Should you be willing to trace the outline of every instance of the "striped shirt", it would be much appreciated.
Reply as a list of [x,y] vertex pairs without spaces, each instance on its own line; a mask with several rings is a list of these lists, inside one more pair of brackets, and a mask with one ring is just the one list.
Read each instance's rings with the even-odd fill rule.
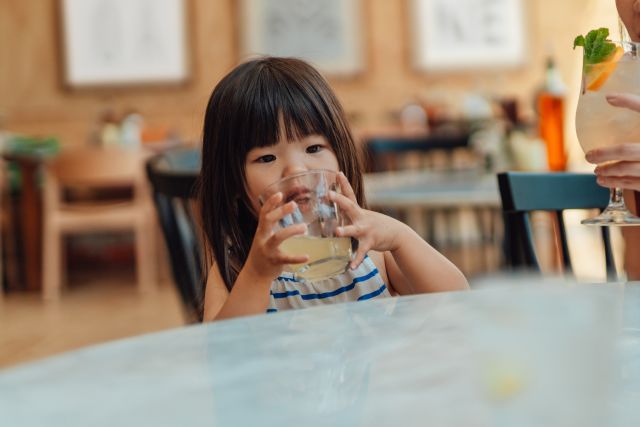
[[372,260],[367,255],[363,262],[355,269],[348,269],[346,272],[332,278],[314,281],[302,281],[294,279],[292,274],[283,272],[271,285],[269,306],[266,312],[275,312],[283,310],[303,308],[327,304],[342,302],[367,300],[372,298],[389,297],[390,293],[379,272]]

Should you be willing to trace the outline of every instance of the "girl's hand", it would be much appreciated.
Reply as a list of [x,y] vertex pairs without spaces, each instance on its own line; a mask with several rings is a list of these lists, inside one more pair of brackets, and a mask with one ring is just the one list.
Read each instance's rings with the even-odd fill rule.
[[282,199],[282,193],[278,192],[270,197],[260,209],[257,228],[247,260],[244,266],[253,277],[263,279],[269,283],[281,273],[285,264],[296,264],[308,262],[308,256],[290,256],[285,254],[279,249],[279,245],[289,237],[304,234],[306,230],[306,224],[295,224],[274,232],[274,228],[280,219],[293,212],[297,205],[294,201],[278,206]]
[[363,260],[369,250],[384,251],[395,251],[398,247],[405,227],[402,223],[382,214],[363,209],[358,204],[353,189],[343,173],[341,171],[337,177],[342,193],[331,192],[330,197],[350,219],[351,225],[336,228],[336,235],[343,237],[352,237],[358,239],[358,249],[351,263],[351,268],[356,268]]
[[[611,188],[615,187],[633,190],[640,191],[640,141],[590,150],[586,155],[586,159],[591,163],[598,164],[594,172],[596,173],[598,183],[602,186]],[[640,96],[627,94],[611,94],[606,97],[608,102],[612,105],[616,107],[626,108],[635,111],[640,112]]]

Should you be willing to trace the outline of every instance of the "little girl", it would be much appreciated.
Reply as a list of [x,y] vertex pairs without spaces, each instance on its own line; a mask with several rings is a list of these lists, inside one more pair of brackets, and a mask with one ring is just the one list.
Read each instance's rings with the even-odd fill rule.
[[[406,225],[390,217],[365,209],[361,162],[343,110],[328,84],[314,68],[299,59],[268,57],[250,61],[238,66],[219,82],[209,99],[204,122],[200,200],[202,223],[208,246],[208,258],[213,261],[206,284],[204,304],[204,320],[211,320],[340,302],[428,292],[465,289],[469,286],[461,272]],[[281,204],[283,194],[277,193],[260,205],[258,198],[266,187],[284,177],[312,169],[323,169],[339,172],[340,193],[331,193],[331,198],[349,218],[351,224],[337,229],[338,236],[357,238],[358,246],[349,269],[337,277],[312,282],[295,280],[283,272],[284,265],[307,262],[307,255],[287,256],[278,247],[287,238],[305,233],[305,224],[293,225],[274,232],[274,225],[295,209],[295,202]]]

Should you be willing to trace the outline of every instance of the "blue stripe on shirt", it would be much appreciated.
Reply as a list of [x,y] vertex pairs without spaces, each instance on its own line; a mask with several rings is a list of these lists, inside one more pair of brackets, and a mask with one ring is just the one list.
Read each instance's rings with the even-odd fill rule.
[[335,296],[353,289],[357,283],[365,281],[373,277],[377,274],[379,269],[375,268],[364,276],[359,277],[355,278],[349,285],[342,287],[330,292],[321,293],[317,294],[307,294],[301,295],[298,290],[277,293],[271,292],[272,296],[277,299],[282,298],[286,298],[291,296],[300,295],[303,300],[322,299]]
[[358,301],[362,301],[370,299],[375,297],[379,295],[384,292],[386,288],[387,287],[384,283],[379,289],[370,293],[362,295],[356,300]]

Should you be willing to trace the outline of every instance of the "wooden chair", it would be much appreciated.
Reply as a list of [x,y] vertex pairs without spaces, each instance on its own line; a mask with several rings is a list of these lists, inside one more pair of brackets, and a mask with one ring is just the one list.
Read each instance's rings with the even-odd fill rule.
[[202,321],[203,284],[203,251],[200,239],[199,227],[196,220],[197,216],[194,211],[195,194],[194,192],[200,168],[200,154],[198,150],[174,150],[152,157],[146,163],[147,176],[151,184],[157,215],[166,243],[173,278],[182,300],[187,319],[191,321]]
[[[137,151],[125,150],[119,147],[99,148],[82,148],[66,149],[46,164],[44,169],[43,270],[43,295],[46,299],[59,297],[63,275],[63,236],[71,234],[130,230],[134,233],[138,290],[143,291],[154,290],[157,284],[155,256],[153,209],[144,177],[143,154]],[[94,191],[116,187],[129,187],[132,191],[132,198],[122,201],[93,201],[71,202],[65,197],[69,190],[82,191]]]
[[[595,175],[575,173],[540,173],[504,172],[497,175],[502,204],[505,230],[504,251],[507,268],[514,269],[541,270],[534,248],[529,213],[535,211],[548,211],[553,213],[557,222],[562,264],[566,272],[570,272],[572,268],[563,216],[563,211],[569,209],[604,209],[608,203],[609,191],[597,184]],[[600,227],[605,251],[605,262],[608,279],[616,279],[616,274],[608,227]]]

